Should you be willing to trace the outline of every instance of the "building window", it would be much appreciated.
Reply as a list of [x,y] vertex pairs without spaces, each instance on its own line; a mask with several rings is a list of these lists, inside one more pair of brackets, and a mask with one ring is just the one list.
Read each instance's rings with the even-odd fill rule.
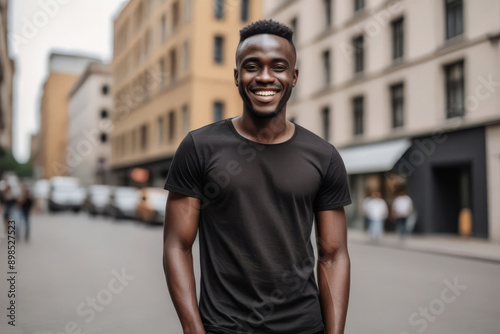
[[176,53],[175,49],[174,49],[170,51],[170,68],[171,74],[170,79],[170,83],[173,84],[176,82],[177,69],[176,60]]
[[185,0],[184,5],[184,12],[185,20],[186,22],[190,20],[191,14],[191,0]]
[[224,41],[223,37],[219,36],[215,36],[217,37],[214,37],[214,61],[219,64],[223,63],[223,55]]
[[170,111],[168,115],[168,134],[169,142],[171,142],[174,140],[175,136],[175,130],[176,126],[175,121],[175,113],[174,111]]
[[106,109],[102,109],[104,110],[101,110],[100,117],[103,119],[108,118],[109,114],[108,116],[108,111]]
[[448,40],[452,38],[463,34],[463,0],[445,0],[446,8],[446,36]]
[[166,75],[165,67],[165,63],[164,59],[160,59],[159,63],[160,79],[160,84],[161,88],[164,88],[165,86],[165,78],[167,74]]
[[354,72],[357,73],[363,72],[364,68],[364,39],[363,35],[359,35],[361,36],[358,36],[353,39],[354,55]]
[[166,32],[167,27],[166,22],[166,15],[163,15],[161,18],[161,44],[163,44],[166,42],[167,30]]
[[354,11],[356,12],[362,10],[365,6],[365,1],[363,0],[354,0]]
[[329,107],[325,107],[322,109],[322,113],[323,131],[323,138],[327,141],[329,141],[330,135],[330,109]]
[[240,15],[241,17],[241,21],[245,22],[248,20],[249,16],[249,0],[241,0],[241,11]]
[[189,47],[189,42],[187,41],[185,41],[183,47],[183,67],[184,71],[187,71],[189,68],[189,60],[190,56]]
[[332,0],[322,0],[324,1],[325,19],[326,27],[329,28],[331,27],[332,23]]
[[178,2],[174,2],[172,6],[172,10],[173,26],[173,30],[176,31],[178,27],[179,23],[179,4]]
[[224,0],[214,0],[214,14],[217,19],[222,19],[224,16]]
[[100,135],[100,139],[101,143],[106,143],[108,139],[108,137],[106,133],[101,133]]
[[145,124],[140,127],[140,147],[142,151],[145,151],[147,148],[147,133],[148,133],[146,124]]
[[298,37],[298,29],[297,31],[298,25],[298,21],[297,17],[293,17],[290,22],[290,26],[294,33],[293,36],[293,41],[296,42]]
[[464,116],[465,112],[464,104],[465,100],[464,91],[464,65],[463,61],[455,63],[445,67],[446,80],[447,102],[447,118],[458,117]]
[[364,112],[363,107],[363,102],[364,98],[361,96],[353,98],[353,115],[354,123],[353,121],[354,126],[353,131],[354,131],[354,135],[362,135],[364,130],[363,125]]
[[323,69],[324,75],[324,82],[326,87],[328,87],[330,85],[331,81],[331,67],[330,52],[329,50],[325,50],[322,54]]
[[189,108],[188,105],[184,105],[182,108],[183,129],[184,134],[186,134],[189,132],[190,128]]
[[164,124],[163,117],[159,117],[157,121],[157,125],[158,141],[159,144],[162,144],[164,140]]
[[213,105],[213,121],[215,122],[219,121],[223,119],[224,107],[224,103],[219,101],[215,101]]
[[101,91],[102,89],[102,94],[105,95],[107,95],[109,92],[109,86],[106,84],[102,86]]
[[393,50],[393,59],[395,60],[403,57],[404,53],[404,18],[400,18],[392,22],[392,28]]
[[402,83],[400,83],[390,87],[391,94],[392,116],[392,127],[395,128],[402,127],[404,124],[404,87]]

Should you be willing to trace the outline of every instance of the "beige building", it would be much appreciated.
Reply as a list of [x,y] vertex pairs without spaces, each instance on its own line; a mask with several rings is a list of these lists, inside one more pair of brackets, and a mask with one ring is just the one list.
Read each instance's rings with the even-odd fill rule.
[[12,150],[12,97],[13,85],[14,63],[9,57],[9,53],[7,33],[8,0],[0,0],[0,150],[5,149]]
[[134,168],[142,168],[148,171],[147,185],[163,186],[171,159],[178,145],[187,132],[218,120],[241,114],[242,106],[233,78],[233,70],[235,66],[234,54],[239,38],[239,28],[261,17],[261,0],[234,1],[218,0],[213,1],[191,0],[131,0],[114,21],[114,51],[113,66],[115,107],[113,116],[112,149],[112,168],[120,184],[132,184],[131,173]]
[[49,74],[43,86],[43,93],[40,105],[40,119],[41,121],[39,134],[40,142],[40,151],[36,154],[35,169],[40,176],[44,178],[65,175],[67,171],[66,158],[68,146],[68,96],[71,90],[90,61],[97,61],[95,59],[79,56],[55,53],[51,53],[49,60]]
[[375,0],[299,0],[293,1],[271,0],[264,3],[264,15],[288,24],[295,28],[300,70],[299,80],[288,113],[295,121],[321,135],[339,148],[349,173],[353,204],[347,208],[351,226],[362,227],[361,203],[369,188],[380,188],[390,205],[396,184],[405,182],[419,215],[415,232],[459,234],[459,216],[466,220],[470,211],[473,236],[500,240],[500,61],[500,0],[483,0],[479,3],[471,0],[403,0],[397,1]]
[[108,183],[109,179],[108,175],[111,152],[111,147],[109,137],[113,126],[110,117],[113,106],[112,91],[112,74],[109,66],[100,62],[90,62],[70,92],[68,98],[69,102],[68,133],[68,143],[66,159],[66,171],[69,176],[77,177],[83,185]]

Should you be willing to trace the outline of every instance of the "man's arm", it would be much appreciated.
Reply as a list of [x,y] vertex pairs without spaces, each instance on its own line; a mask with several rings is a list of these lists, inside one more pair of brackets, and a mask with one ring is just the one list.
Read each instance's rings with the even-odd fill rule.
[[185,196],[181,194],[173,192],[169,192],[166,208],[164,231],[164,243],[163,262],[164,270],[169,291],[172,301],[175,307],[183,329],[184,334],[204,334],[206,333],[200,317],[196,294],[196,287],[193,267],[192,246],[197,234],[200,205],[200,200],[192,197]]
[[325,334],[343,334],[344,330],[349,299],[350,281],[350,260],[347,247],[347,232],[345,214],[343,207],[338,209],[316,212],[316,234],[318,249],[318,258],[317,273],[321,307],[325,328]]

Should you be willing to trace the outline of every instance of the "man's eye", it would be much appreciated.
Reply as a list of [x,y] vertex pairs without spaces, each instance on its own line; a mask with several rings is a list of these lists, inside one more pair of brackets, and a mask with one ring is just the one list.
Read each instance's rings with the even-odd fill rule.
[[286,67],[284,66],[275,66],[274,69],[278,71],[282,71],[286,70]]
[[248,65],[244,67],[246,68],[245,69],[249,71],[257,70],[257,66],[255,65]]

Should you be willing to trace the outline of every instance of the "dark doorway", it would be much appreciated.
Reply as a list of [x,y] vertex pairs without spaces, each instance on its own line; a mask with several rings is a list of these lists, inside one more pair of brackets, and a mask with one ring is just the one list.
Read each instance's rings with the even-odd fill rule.
[[434,186],[434,201],[433,205],[434,211],[434,221],[436,225],[433,230],[438,233],[443,233],[458,234],[458,220],[461,209],[466,208],[474,209],[471,206],[471,168],[469,163],[465,165],[443,166],[433,168]]

